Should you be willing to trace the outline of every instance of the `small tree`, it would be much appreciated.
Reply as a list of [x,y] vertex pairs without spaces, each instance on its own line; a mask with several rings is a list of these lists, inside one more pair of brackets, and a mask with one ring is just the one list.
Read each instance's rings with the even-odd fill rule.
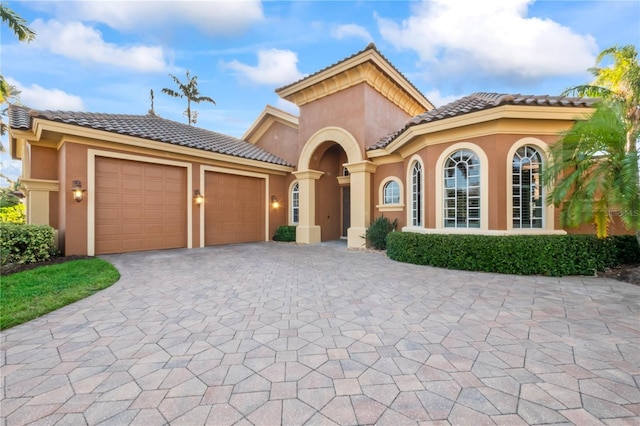
[[186,74],[187,82],[185,83],[181,82],[177,77],[171,74],[168,74],[178,86],[178,91],[163,87],[162,92],[172,97],[179,98],[187,98],[187,108],[184,113],[188,120],[189,125],[196,123],[198,114],[197,111],[191,111],[191,103],[209,102],[215,105],[215,101],[211,98],[207,96],[201,96],[197,84],[198,76],[190,76],[190,73],[187,69]]

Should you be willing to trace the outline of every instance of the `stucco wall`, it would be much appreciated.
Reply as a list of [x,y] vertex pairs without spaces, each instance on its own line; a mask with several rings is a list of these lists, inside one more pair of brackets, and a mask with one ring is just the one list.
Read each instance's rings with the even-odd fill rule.
[[58,180],[58,163],[57,158],[58,154],[56,149],[37,146],[32,146],[30,152],[32,165],[30,178],[34,179],[53,180]]
[[339,127],[351,133],[357,139],[363,154],[366,147],[376,142],[384,136],[402,127],[409,117],[408,115],[365,83],[361,83],[306,104],[300,108],[299,127],[299,142],[301,148],[313,134],[326,127]]
[[256,145],[287,161],[290,165],[297,165],[300,153],[301,147],[298,143],[298,130],[278,122],[274,122],[270,127],[261,137],[256,143]]
[[364,102],[366,106],[364,119],[366,124],[365,127],[365,147],[368,147],[376,143],[381,139],[389,134],[398,130],[412,117],[396,106],[374,89],[367,85],[364,85]]
[[[406,174],[405,167],[402,161],[397,163],[385,164],[379,166],[372,178],[372,209],[371,218],[374,219],[382,215],[386,217],[391,221],[397,219],[398,223],[398,231],[406,225],[406,211],[407,207],[405,178]],[[380,208],[383,204],[383,200],[380,195],[382,183],[388,177],[393,177],[400,181],[402,185],[401,190],[401,199],[405,206],[399,211],[381,211]]]
[[[412,164],[416,156],[420,157],[424,165],[424,227],[432,229],[442,228],[442,223],[436,223],[436,185],[438,174],[442,174],[442,170],[437,168],[436,162],[444,152],[451,153],[454,145],[462,142],[474,144],[485,153],[489,164],[483,164],[488,173],[488,177],[485,189],[488,193],[483,195],[483,199],[488,205],[488,230],[508,230],[508,201],[511,193],[507,188],[507,176],[511,172],[510,165],[511,159],[507,158],[513,145],[523,139],[532,136],[521,134],[495,134],[480,137],[466,138],[433,144],[433,139],[437,140],[437,136],[419,136],[411,143],[415,146],[425,145],[420,149],[412,153],[405,147],[405,157],[402,162],[383,164],[379,166],[374,176],[373,185],[374,208],[372,217],[377,217],[384,213],[374,206],[380,205],[382,201],[379,195],[379,189],[381,184],[387,177],[392,176],[398,177],[403,184],[403,194],[405,207],[402,213],[392,212],[387,212],[383,214],[391,219],[397,217],[402,226],[406,226],[407,210],[410,204],[407,194],[409,182],[407,182],[407,170]],[[549,135],[544,135],[534,138],[548,145],[557,140],[557,136]],[[555,229],[562,229],[557,218],[559,212],[555,211]],[[588,232],[588,229],[582,228],[583,232]]]

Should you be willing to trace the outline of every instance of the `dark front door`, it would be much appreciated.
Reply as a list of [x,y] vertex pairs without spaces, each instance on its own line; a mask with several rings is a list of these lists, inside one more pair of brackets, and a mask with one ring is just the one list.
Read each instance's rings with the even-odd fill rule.
[[345,237],[347,236],[347,231],[350,226],[350,187],[342,187],[342,236]]

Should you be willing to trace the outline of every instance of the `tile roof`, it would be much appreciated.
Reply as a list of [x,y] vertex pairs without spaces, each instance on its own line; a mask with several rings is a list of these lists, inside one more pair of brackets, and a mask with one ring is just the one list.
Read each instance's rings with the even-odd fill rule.
[[391,67],[393,69],[405,79],[410,86],[414,89],[428,101],[425,95],[392,64],[376,47],[375,43],[371,42],[364,49],[349,56],[343,59],[320,70],[298,80],[289,84],[276,89],[275,92],[278,93],[286,89],[312,77],[322,73],[329,69],[339,65],[370,50],[374,51],[384,59]]
[[292,166],[284,160],[246,141],[227,135],[165,119],[154,115],[136,115],[40,110],[33,110],[26,107],[16,106],[11,106],[8,111],[10,128],[20,130],[27,130],[31,129],[33,119],[37,118],[130,136],[161,142],[248,159],[286,166]]
[[399,130],[385,137],[376,143],[367,148],[367,150],[373,150],[386,147],[410,127],[426,123],[433,122],[482,110],[493,108],[504,105],[545,106],[568,107],[591,107],[598,99],[586,98],[542,95],[538,96],[530,95],[489,93],[483,92],[478,92],[462,98],[450,103],[419,115],[411,119]]

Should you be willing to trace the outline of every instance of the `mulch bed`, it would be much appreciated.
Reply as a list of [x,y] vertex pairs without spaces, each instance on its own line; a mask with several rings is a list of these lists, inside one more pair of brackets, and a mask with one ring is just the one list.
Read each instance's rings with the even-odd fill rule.
[[628,264],[624,265],[619,265],[613,268],[608,268],[603,272],[598,274],[598,276],[614,279],[620,281],[626,282],[631,284],[640,285],[640,265],[632,264]]

